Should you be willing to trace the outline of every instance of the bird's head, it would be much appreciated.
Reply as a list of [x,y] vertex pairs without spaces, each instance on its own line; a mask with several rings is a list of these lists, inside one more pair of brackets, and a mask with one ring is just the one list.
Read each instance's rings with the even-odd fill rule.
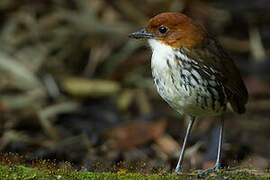
[[187,48],[191,48],[195,47],[200,46],[205,36],[203,29],[198,25],[193,22],[190,18],[183,14],[175,12],[166,12],[157,15],[149,20],[148,26],[145,28],[130,34],[129,37],[133,38],[142,39],[154,39],[159,41],[174,48],[184,47]]

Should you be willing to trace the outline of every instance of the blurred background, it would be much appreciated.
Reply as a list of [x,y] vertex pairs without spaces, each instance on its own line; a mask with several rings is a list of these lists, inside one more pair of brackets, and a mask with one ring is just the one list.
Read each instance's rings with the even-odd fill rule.
[[[270,49],[270,2],[266,0],[216,0],[210,1],[184,0],[46,0],[0,0],[0,152],[16,152],[25,157],[25,163],[31,164],[32,160],[41,158],[54,160],[57,166],[61,167],[65,161],[71,162],[74,168],[95,171],[111,171],[123,168],[137,172],[155,172],[161,170],[171,170],[175,167],[185,133],[187,118],[176,113],[158,96],[152,81],[150,63],[151,51],[144,42],[128,39],[128,34],[146,26],[149,18],[163,11],[177,11],[185,13],[194,19],[217,37],[226,51],[230,53],[240,70],[249,92],[249,101],[246,114],[240,116],[229,111],[225,115],[225,139],[222,161],[223,166],[252,166],[258,169],[270,168],[270,63],[269,59]],[[217,138],[218,134],[217,123],[219,117],[207,117],[199,120],[195,123],[186,153],[184,168],[207,168],[213,166],[216,156]]]

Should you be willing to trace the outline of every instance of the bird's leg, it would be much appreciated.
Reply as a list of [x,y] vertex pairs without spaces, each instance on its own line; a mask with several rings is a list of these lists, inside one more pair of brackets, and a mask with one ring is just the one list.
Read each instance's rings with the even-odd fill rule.
[[181,168],[184,156],[186,144],[190,134],[192,127],[193,124],[195,120],[195,117],[191,116],[190,117],[189,123],[187,128],[186,133],[183,144],[181,152],[179,158],[176,168],[174,173],[177,174],[175,173],[179,173],[181,172]]
[[219,140],[218,149],[216,163],[214,166],[214,167],[204,170],[202,170],[196,171],[200,174],[205,174],[209,173],[213,171],[219,171],[220,167],[221,151],[222,151],[223,137],[224,122],[224,118],[225,117],[221,116],[221,121],[219,126],[220,126]]

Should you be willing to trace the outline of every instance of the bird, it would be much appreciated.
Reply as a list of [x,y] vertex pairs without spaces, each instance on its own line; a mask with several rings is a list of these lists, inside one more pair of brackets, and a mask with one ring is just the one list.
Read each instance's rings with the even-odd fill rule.
[[183,115],[187,115],[189,119],[188,125],[177,165],[175,169],[174,173],[183,173],[182,167],[186,146],[194,121],[199,117],[215,116],[220,115],[219,128],[219,139],[216,162],[212,168],[198,171],[202,174],[219,171],[221,167],[221,156],[223,139],[224,119],[222,115],[226,112],[229,105],[235,113],[241,114],[246,111],[245,105],[248,103],[248,92],[239,72],[233,60],[213,35],[207,32],[205,28],[184,14],[179,12],[163,12],[150,19],[146,27],[128,35],[131,38],[146,40],[152,50],[151,67],[154,83],[159,94],[174,110]]

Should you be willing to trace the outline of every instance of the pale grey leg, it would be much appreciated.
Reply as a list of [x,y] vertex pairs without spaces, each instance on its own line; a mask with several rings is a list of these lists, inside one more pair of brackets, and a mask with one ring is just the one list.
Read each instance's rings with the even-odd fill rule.
[[224,118],[225,117],[221,116],[221,121],[219,126],[220,126],[219,140],[218,149],[216,163],[214,167],[212,168],[211,168],[204,170],[199,170],[198,173],[200,174],[204,174],[208,173],[212,171],[219,171],[220,167],[221,154],[222,150],[223,138],[224,120]]
[[224,118],[222,115],[221,118],[220,129],[219,140],[218,151],[216,163],[215,166],[217,171],[220,167],[221,153],[222,151],[223,139],[224,123]]
[[190,134],[193,124],[195,120],[195,117],[191,116],[190,117],[189,123],[187,128],[186,133],[183,144],[181,152],[179,158],[176,168],[174,173],[178,173],[181,172],[181,167],[183,162],[185,150],[186,144]]

